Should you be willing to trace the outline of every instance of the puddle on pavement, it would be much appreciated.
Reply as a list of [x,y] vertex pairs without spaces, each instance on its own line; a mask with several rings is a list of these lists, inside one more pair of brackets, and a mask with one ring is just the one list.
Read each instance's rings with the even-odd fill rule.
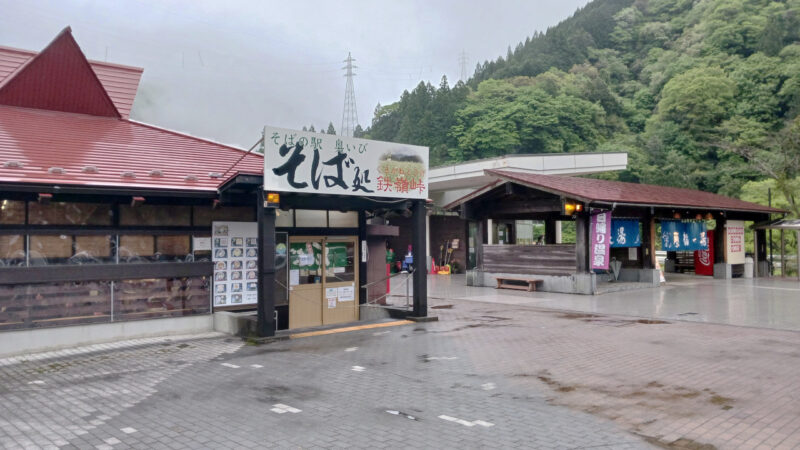
[[620,327],[638,324],[652,325],[665,324],[670,324],[671,322],[655,319],[623,319],[587,313],[565,313],[557,313],[557,317],[565,319],[575,320],[602,325]]
[[431,309],[452,309],[454,305],[450,304],[445,304],[447,305],[440,305],[432,306]]

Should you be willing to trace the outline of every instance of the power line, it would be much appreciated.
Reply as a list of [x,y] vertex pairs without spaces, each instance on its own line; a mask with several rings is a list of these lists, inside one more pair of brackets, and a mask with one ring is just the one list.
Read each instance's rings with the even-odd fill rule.
[[341,69],[345,69],[346,85],[342,122],[340,134],[344,136],[352,137],[358,122],[355,96],[354,91],[353,78],[356,74],[352,70],[358,67],[353,65],[354,60],[349,52],[347,59],[343,61],[347,65]]

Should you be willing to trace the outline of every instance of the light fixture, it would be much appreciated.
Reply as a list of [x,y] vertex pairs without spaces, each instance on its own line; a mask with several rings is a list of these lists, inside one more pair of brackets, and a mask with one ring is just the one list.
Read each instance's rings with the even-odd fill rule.
[[265,198],[264,205],[265,208],[278,208],[280,205],[280,197],[279,193],[267,193]]
[[49,204],[52,199],[53,195],[50,193],[39,193],[38,196],[38,202],[42,204]]
[[131,207],[135,207],[145,202],[145,198],[140,196],[133,196],[131,202]]
[[679,212],[675,212],[673,215],[673,218],[676,219],[681,219],[681,214]]

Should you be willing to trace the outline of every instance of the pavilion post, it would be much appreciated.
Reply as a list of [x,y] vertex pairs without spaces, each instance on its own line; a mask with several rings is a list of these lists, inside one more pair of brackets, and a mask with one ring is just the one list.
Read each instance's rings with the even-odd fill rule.
[[555,244],[557,243],[557,239],[556,234],[557,234],[556,227],[557,224],[555,219],[546,219],[545,224],[544,243],[548,245]]
[[483,269],[483,237],[484,233],[485,221],[481,219],[476,221],[475,246],[476,260],[476,264],[475,268],[480,271],[484,270]]
[[275,336],[275,321],[274,317],[275,309],[275,226],[276,212],[275,208],[267,208],[264,190],[260,189],[257,197],[258,243],[258,275],[257,316],[256,332],[259,337]]
[[584,273],[589,272],[589,218],[588,213],[582,212],[575,215],[576,227],[576,273]]
[[782,228],[780,231],[780,242],[781,240],[780,249],[781,272],[781,278],[784,278],[786,275],[785,252],[785,236],[784,231]]
[[412,251],[415,269],[413,275],[413,317],[427,317],[427,273],[425,261],[426,251],[426,225],[427,219],[426,200],[417,200],[413,202],[412,236]]
[[641,239],[642,259],[642,269],[651,269],[655,268],[655,263],[654,259],[655,253],[654,248],[654,234],[655,230],[654,223],[654,218],[651,214],[647,214],[642,221],[642,235]]
[[762,277],[769,276],[768,264],[766,264],[767,258],[767,234],[765,229],[757,229],[754,231],[755,235],[754,244],[755,250],[754,254],[755,258],[755,271],[754,275]]
[[797,272],[798,280],[800,280],[800,230],[799,230],[797,231],[796,232],[797,252]]

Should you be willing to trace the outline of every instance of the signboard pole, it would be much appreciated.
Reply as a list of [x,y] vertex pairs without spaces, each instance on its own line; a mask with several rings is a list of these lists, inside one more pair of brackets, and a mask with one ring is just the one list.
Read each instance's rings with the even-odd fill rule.
[[257,198],[258,236],[258,294],[257,317],[257,327],[256,332],[259,337],[275,336],[275,321],[274,317],[275,309],[275,226],[276,212],[274,208],[265,208],[265,192],[260,188]]
[[427,287],[426,251],[425,247],[426,241],[426,221],[427,217],[426,200],[417,200],[413,202],[412,237],[412,252],[414,264],[413,285],[413,315],[416,317],[427,317]]

